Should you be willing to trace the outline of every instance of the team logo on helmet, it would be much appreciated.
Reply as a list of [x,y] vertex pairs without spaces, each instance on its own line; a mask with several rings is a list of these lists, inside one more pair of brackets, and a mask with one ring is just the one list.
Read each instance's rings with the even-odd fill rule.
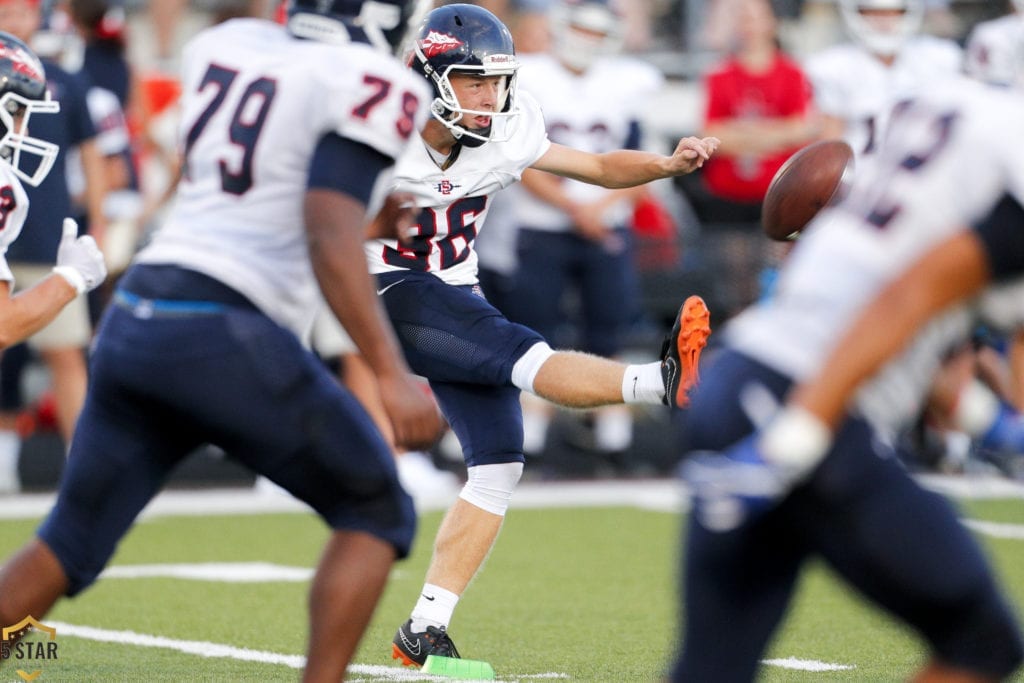
[[0,44],[0,58],[9,59],[15,72],[19,73],[33,79],[41,80],[43,77],[39,62],[30,54],[20,47]]
[[431,58],[436,56],[460,48],[464,42],[450,35],[440,33],[434,30],[430,30],[427,36],[419,41],[419,46],[426,58]]

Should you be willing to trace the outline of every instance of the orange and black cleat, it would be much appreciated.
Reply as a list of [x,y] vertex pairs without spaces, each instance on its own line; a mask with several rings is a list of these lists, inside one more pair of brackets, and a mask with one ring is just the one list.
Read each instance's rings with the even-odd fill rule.
[[709,309],[701,297],[693,295],[686,299],[680,308],[673,326],[662,347],[662,376],[665,388],[664,404],[679,408],[685,408],[689,402],[688,392],[699,380],[698,366],[701,352],[706,346],[711,330]]
[[422,667],[429,655],[451,658],[459,658],[460,656],[444,627],[438,628],[429,625],[424,632],[414,633],[411,629],[411,618],[398,629],[392,644],[392,658],[401,660],[403,666]]

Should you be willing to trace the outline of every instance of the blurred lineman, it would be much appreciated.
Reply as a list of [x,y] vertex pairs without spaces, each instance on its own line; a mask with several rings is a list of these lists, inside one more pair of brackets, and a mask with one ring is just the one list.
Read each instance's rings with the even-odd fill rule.
[[1021,47],[1024,43],[1024,0],[1012,0],[1013,9],[1008,15],[976,24],[968,37],[965,54],[965,72],[972,77],[995,85],[1015,87],[1024,87],[1024,55]]
[[469,479],[440,528],[421,597],[394,639],[393,656],[410,665],[421,665],[428,655],[458,656],[446,630],[459,599],[495,541],[524,462],[520,390],[529,391],[558,404],[578,408],[624,403],[685,405],[687,391],[697,379],[697,361],[709,333],[707,307],[695,295],[682,304],[662,361],[631,366],[580,352],[554,352],[537,332],[509,321],[485,299],[477,281],[474,241],[488,211],[490,195],[514,182],[529,167],[607,187],[628,187],[698,169],[717,147],[717,138],[680,140],[672,157],[624,149],[596,155],[549,142],[537,101],[514,87],[518,66],[509,30],[491,13],[475,5],[452,4],[431,11],[420,28],[413,45],[412,68],[434,86],[431,116],[422,132],[424,144],[412,144],[396,166],[394,190],[412,195],[420,211],[408,246],[391,239],[369,241],[366,247],[371,269],[378,277],[378,289],[413,371],[427,379],[463,449]]
[[[78,227],[73,219],[64,218],[62,236],[57,248],[57,267],[37,282],[13,295],[14,277],[6,259],[7,250],[20,234],[28,213],[29,201],[21,182],[36,187],[49,174],[59,150],[56,145],[30,136],[28,126],[33,114],[53,114],[59,110],[59,103],[50,100],[43,65],[22,41],[6,33],[0,33],[0,131],[0,255],[0,348],[6,348],[32,335],[50,323],[64,308],[81,294],[98,286],[106,276],[103,258],[91,236],[77,237]],[[18,448],[0,449],[0,491],[13,491],[19,488],[17,469]]]
[[412,503],[399,484],[390,450],[367,414],[303,345],[321,292],[378,376],[383,403],[400,442],[421,448],[436,439],[440,425],[435,404],[416,387],[374,295],[362,250],[367,215],[382,203],[382,179],[422,124],[428,89],[392,56],[415,7],[410,3],[291,0],[287,28],[259,19],[235,19],[200,33],[184,50],[182,147],[185,169],[174,208],[163,228],[125,274],[102,321],[94,349],[88,398],[76,431],[56,506],[38,532],[0,571],[0,622],[15,623],[27,614],[42,617],[62,595],[75,596],[95,580],[139,512],[160,489],[175,466],[199,445],[212,442],[312,507],[333,530],[311,586],[309,647],[305,681],[340,681],[370,617],[394,560],[407,554],[416,524]]
[[884,135],[892,107],[940,81],[956,76],[961,71],[963,55],[958,45],[951,41],[920,34],[926,0],[839,0],[842,18],[854,42],[837,45],[812,56],[806,61],[805,70],[812,83],[816,106],[822,114],[822,137],[846,139],[859,157],[875,150]]
[[[639,316],[637,276],[634,269],[630,220],[634,204],[650,192],[646,186],[612,190],[528,168],[522,175],[522,185],[510,187],[502,200],[511,206],[518,226],[517,271],[505,314],[511,319],[533,329],[554,345],[566,322],[578,329],[577,344],[581,350],[609,358],[621,353],[627,331]],[[580,150],[598,154],[619,149],[642,149],[640,118],[643,106],[664,82],[660,72],[644,62],[621,55],[623,17],[602,0],[567,0],[556,4],[552,11],[553,52],[519,56],[518,86],[532,94],[542,108],[550,141]],[[632,413],[627,406],[616,405],[594,410],[594,436],[597,449],[612,452],[627,450],[632,440]],[[542,452],[553,405],[525,393],[523,400],[526,453]],[[579,295],[578,314],[564,310],[565,292],[576,290]]]
[[[822,213],[803,235],[783,270],[776,297],[743,313],[724,331],[725,349],[707,364],[686,417],[688,459],[683,468],[696,500],[688,525],[684,591],[687,629],[672,680],[748,681],[754,679],[761,655],[784,614],[804,563],[818,556],[861,593],[913,628],[929,647],[931,658],[914,681],[993,681],[1009,676],[1022,661],[1019,630],[981,551],[946,499],[920,488],[900,465],[891,435],[915,415],[948,348],[963,340],[980,312],[1003,327],[1021,324],[1024,277],[1024,208],[1023,128],[1024,99],[960,78],[896,109],[885,145],[859,171],[846,201]],[[860,381],[881,369],[884,358],[893,357],[939,307],[973,294],[988,282],[1012,282],[1016,291],[994,290],[977,309],[956,312],[932,329],[855,397]],[[798,406],[777,412],[792,386],[809,382]]]

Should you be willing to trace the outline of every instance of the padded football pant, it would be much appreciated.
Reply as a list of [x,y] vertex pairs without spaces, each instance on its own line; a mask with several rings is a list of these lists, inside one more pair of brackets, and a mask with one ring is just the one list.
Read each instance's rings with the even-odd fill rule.
[[453,286],[428,273],[400,271],[378,275],[379,287],[388,289],[381,295],[411,369],[428,380],[446,418],[460,441],[467,466],[524,461],[522,413],[519,401],[520,390],[511,383],[512,367],[532,345],[545,341],[540,335],[526,327],[511,322],[487,302],[478,286]]
[[393,545],[400,557],[407,554],[416,527],[412,501],[399,484],[391,451],[361,406],[293,335],[229,291],[193,273],[175,291],[193,291],[198,298],[187,301],[150,298],[153,272],[160,282],[182,276],[160,267],[136,267],[126,277],[113,303],[105,313],[91,359],[90,385],[62,479],[57,505],[38,533],[60,560],[70,581],[69,594],[75,594],[95,579],[140,511],[161,488],[176,465],[201,443],[215,443],[243,464],[275,482],[312,507],[332,528],[368,532]]
[[[672,679],[678,681],[744,682],[753,680],[765,648],[790,603],[800,572],[811,558],[819,558],[867,598],[914,628],[930,645],[933,655],[944,663],[993,676],[1005,676],[1018,666],[1022,657],[1021,637],[1011,611],[1002,597],[977,543],[956,517],[950,504],[940,495],[921,489],[908,475],[889,446],[883,444],[865,421],[850,417],[838,433],[832,450],[812,477],[763,518],[729,533],[716,533],[703,528],[692,514],[688,520],[683,575],[685,636]],[[754,430],[738,399],[745,386],[760,384],[781,400],[791,385],[786,378],[734,352],[725,350],[709,359],[684,421],[686,451],[724,449]]]

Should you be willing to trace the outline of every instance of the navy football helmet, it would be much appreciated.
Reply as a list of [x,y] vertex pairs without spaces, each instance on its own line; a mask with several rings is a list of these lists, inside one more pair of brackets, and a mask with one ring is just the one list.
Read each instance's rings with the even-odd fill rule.
[[[512,135],[512,118],[518,113],[515,98],[515,86],[518,67],[511,35],[506,26],[493,14],[480,6],[465,4],[451,4],[434,9],[427,15],[415,36],[409,61],[411,67],[431,82],[435,97],[430,109],[432,116],[448,128],[463,145],[475,147],[489,141],[503,141]],[[496,111],[477,111],[464,108],[459,102],[450,81],[452,73],[466,73],[502,77],[501,90]],[[471,128],[460,123],[467,116],[490,116],[492,123],[485,129]]]
[[346,43],[352,41],[367,42],[380,50],[394,54],[401,54],[404,42],[411,28],[417,26],[430,5],[430,0],[288,0],[287,11],[287,27],[292,34],[298,37],[332,43]]
[[50,99],[44,68],[38,58],[24,42],[7,33],[0,32],[0,156],[9,163],[16,175],[29,185],[36,186],[42,182],[52,167],[59,150],[58,145],[33,137],[27,133],[31,114],[59,112],[59,103]]

